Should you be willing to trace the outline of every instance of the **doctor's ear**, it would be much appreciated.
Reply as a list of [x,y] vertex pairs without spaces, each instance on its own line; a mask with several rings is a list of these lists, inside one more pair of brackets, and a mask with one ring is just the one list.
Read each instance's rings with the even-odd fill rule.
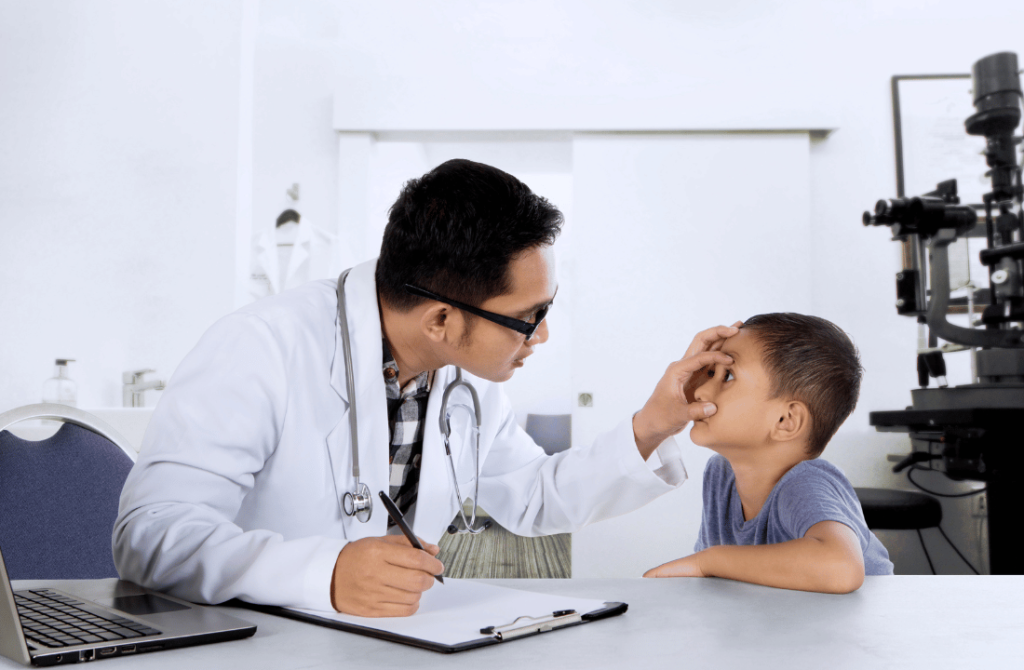
[[442,303],[436,303],[425,311],[422,315],[420,321],[420,325],[423,332],[430,340],[437,342],[442,342],[452,327],[453,315],[455,310],[451,307]]

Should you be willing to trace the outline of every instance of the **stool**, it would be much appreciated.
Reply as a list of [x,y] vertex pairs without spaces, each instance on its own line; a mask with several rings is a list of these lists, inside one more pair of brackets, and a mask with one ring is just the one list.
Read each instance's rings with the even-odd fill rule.
[[938,500],[931,496],[917,492],[872,488],[855,488],[855,492],[861,503],[866,523],[869,529],[894,530],[915,530],[918,534],[924,552],[933,573],[936,574],[921,533],[921,528],[939,527],[942,520],[942,508]]

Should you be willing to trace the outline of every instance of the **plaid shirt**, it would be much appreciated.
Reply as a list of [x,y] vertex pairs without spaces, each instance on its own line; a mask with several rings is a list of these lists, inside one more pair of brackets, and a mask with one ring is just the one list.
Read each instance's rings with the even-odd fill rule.
[[[398,383],[398,368],[387,342],[383,342],[383,371],[387,398],[390,439],[390,469],[389,496],[405,515],[417,498],[421,462],[425,415],[430,388],[430,372],[424,371],[400,389]],[[387,526],[392,527],[394,523],[389,517]]]

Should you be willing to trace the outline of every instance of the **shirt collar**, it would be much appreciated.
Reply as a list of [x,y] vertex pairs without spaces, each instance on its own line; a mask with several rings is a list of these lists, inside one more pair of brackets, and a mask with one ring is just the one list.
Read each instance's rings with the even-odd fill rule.
[[417,396],[430,392],[431,380],[432,376],[429,371],[422,372],[406,384],[404,388],[398,389],[399,370],[386,338],[382,338],[383,362],[382,370],[389,398],[404,398]]

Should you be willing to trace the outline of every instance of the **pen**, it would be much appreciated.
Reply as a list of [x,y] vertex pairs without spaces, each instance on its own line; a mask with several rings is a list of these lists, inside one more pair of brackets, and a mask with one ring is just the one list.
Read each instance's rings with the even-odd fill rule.
[[[383,492],[383,491],[379,491],[379,495],[389,515],[414,547],[422,551],[425,551],[423,547],[406,522],[400,511],[391,499]],[[444,584],[443,578],[439,575],[433,575],[439,583]]]

